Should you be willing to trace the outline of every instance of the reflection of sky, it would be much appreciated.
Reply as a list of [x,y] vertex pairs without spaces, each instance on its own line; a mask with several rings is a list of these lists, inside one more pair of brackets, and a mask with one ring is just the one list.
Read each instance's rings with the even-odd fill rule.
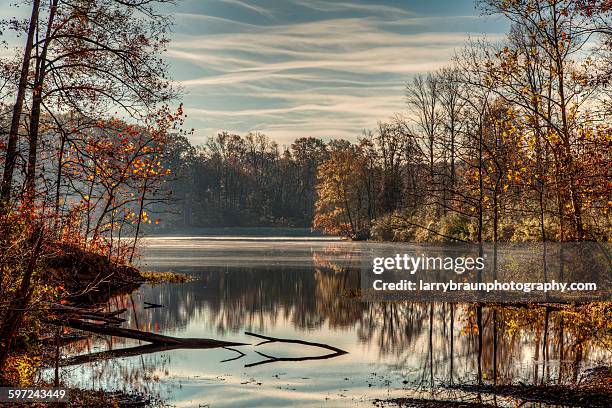
[[[464,43],[468,35],[495,38],[507,30],[507,25],[498,18],[481,17],[472,0],[183,0],[163,10],[172,15],[176,23],[168,53],[172,77],[182,84],[186,94],[184,99],[189,117],[186,126],[197,129],[193,140],[198,144],[221,129],[243,133],[253,130],[261,131],[276,139],[283,145],[298,137],[314,136],[326,139],[334,137],[355,138],[365,129],[373,128],[376,123],[404,110],[403,87],[414,73],[434,70],[448,62],[455,49]],[[0,8],[0,17],[19,15],[24,18],[29,12],[28,6]],[[4,38],[12,45],[21,44],[22,40],[5,33]]]

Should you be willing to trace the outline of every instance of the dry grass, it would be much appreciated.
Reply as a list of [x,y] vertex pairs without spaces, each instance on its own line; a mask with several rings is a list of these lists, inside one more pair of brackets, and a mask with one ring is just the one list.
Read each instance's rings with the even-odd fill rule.
[[171,272],[140,272],[140,274],[145,281],[149,283],[182,283],[189,282],[195,280],[193,276],[181,273]]

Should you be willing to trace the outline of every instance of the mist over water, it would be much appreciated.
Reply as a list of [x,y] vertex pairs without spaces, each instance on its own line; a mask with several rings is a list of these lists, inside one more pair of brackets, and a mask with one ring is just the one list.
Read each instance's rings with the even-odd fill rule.
[[[188,350],[169,350],[67,366],[62,369],[62,378],[67,384],[91,388],[134,390],[158,396],[172,405],[188,407],[208,404],[215,407],[255,406],[372,406],[372,399],[405,396],[473,399],[477,396],[445,388],[456,384],[491,383],[495,375],[498,384],[522,382],[526,384],[570,383],[578,379],[586,369],[611,362],[609,353],[552,309],[527,310],[518,308],[432,302],[406,302],[366,303],[355,295],[360,285],[360,265],[366,253],[374,249],[406,250],[407,244],[358,243],[321,238],[215,236],[211,237],[148,237],[141,256],[142,270],[183,272],[195,276],[195,281],[178,284],[144,285],[132,293],[114,297],[108,304],[109,310],[128,308],[124,326],[181,337],[203,337],[250,343],[238,348],[245,356],[228,349]],[[245,331],[283,338],[299,339],[332,345],[349,353],[329,359],[292,362],[275,362],[249,367],[244,366],[267,359],[256,352],[279,357],[305,357],[326,354],[325,350],[294,344],[272,343],[256,346],[258,339],[245,335]],[[64,349],[65,357],[138,346],[139,341],[94,337]],[[144,309],[145,302],[161,304],[164,308]]]

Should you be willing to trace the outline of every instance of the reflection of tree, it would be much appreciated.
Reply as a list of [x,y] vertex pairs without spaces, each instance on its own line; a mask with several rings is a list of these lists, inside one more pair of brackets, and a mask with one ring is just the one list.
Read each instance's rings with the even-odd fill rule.
[[[95,389],[102,388],[116,390],[132,390],[156,398],[160,398],[159,378],[168,375],[169,356],[163,353],[158,354],[143,354],[131,359],[103,359],[78,366],[70,366],[62,368],[62,378],[72,378],[82,382],[73,385]],[[91,340],[84,340],[71,345],[70,350],[73,353],[93,352]],[[107,345],[108,348],[115,347],[119,344]]]
[[[582,363],[586,361],[611,362],[608,352],[611,341],[608,320],[600,317],[610,313],[610,306],[573,308],[556,306],[542,307],[524,307],[481,304],[477,306],[467,304],[402,302],[367,303],[348,295],[360,287],[359,270],[351,253],[332,250],[315,252],[311,267],[262,266],[210,267],[203,271],[190,271],[199,277],[196,281],[178,285],[145,286],[132,295],[116,296],[109,304],[114,309],[126,308],[127,326],[137,329],[178,335],[191,322],[197,321],[218,337],[249,329],[266,334],[277,326],[292,327],[298,331],[329,328],[349,331],[354,330],[359,342],[376,347],[382,360],[394,360],[394,367],[407,368],[422,373],[423,385],[444,382],[478,381],[501,384],[521,381],[530,383],[571,382],[576,380]],[[122,377],[130,381],[159,375],[159,364],[147,366],[150,357],[140,356],[142,367],[136,367],[131,358],[129,365],[121,365]],[[97,375],[102,379],[114,362],[102,362]],[[143,309],[143,301],[163,304],[163,308]],[[74,344],[82,354],[90,342]],[[110,339],[106,348],[117,348],[118,340]]]
[[[482,332],[483,336],[482,359],[483,374],[487,379],[494,380],[493,374],[497,374],[497,383],[510,383],[518,378],[535,384],[556,382],[563,383],[575,381],[582,363],[588,361],[610,363],[610,351],[601,345],[610,341],[612,332],[593,331],[583,320],[567,318],[577,313],[583,317],[591,306],[575,307],[549,306],[522,307],[500,306],[483,307],[483,323]],[[517,362],[525,360],[524,356],[529,356],[533,363],[530,374],[525,373]],[[468,313],[468,326],[473,327],[475,317],[473,313]],[[602,304],[601,307],[609,310],[611,306]]]
[[413,344],[422,333],[428,314],[428,308],[426,304],[414,303],[379,303],[381,304],[370,303],[367,309],[359,323],[359,336],[362,341],[369,343],[375,340],[382,355],[394,353],[399,357]]

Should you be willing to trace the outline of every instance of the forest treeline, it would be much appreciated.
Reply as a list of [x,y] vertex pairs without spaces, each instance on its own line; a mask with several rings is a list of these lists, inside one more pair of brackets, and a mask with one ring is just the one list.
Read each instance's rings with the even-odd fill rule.
[[415,76],[406,86],[406,110],[354,141],[301,138],[283,151],[261,133],[242,136],[222,132],[197,149],[184,140],[169,166],[178,179],[170,182],[173,198],[182,203],[179,218],[170,217],[172,226],[242,226],[265,225],[312,226],[325,232],[349,237],[420,241],[443,240],[481,241],[604,240],[609,239],[612,178],[610,163],[612,148],[612,111],[610,76],[612,72],[612,10],[607,1],[479,1],[482,12],[501,15],[513,23],[505,41],[471,40],[457,52],[451,63],[435,72]]
[[276,143],[262,133],[250,133],[244,136],[226,132],[222,132],[207,141],[204,145],[193,147],[186,137],[176,137],[169,147],[164,166],[170,169],[172,175],[167,181],[165,187],[170,199],[156,207],[156,212],[164,213],[159,229],[185,230],[190,228],[207,227],[311,227],[316,197],[317,169],[329,156],[330,144],[316,138],[299,138],[282,151]]

